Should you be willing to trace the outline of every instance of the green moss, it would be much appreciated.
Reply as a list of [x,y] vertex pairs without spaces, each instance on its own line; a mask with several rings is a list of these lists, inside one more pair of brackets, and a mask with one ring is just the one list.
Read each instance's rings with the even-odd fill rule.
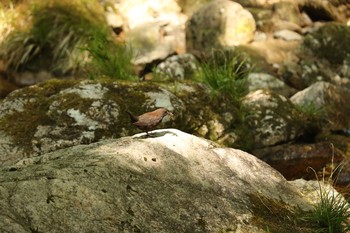
[[13,138],[13,142],[17,145],[22,148],[28,153],[32,153],[32,141],[35,133],[39,125],[49,125],[54,123],[53,119],[48,116],[47,113],[49,107],[53,100],[49,98],[49,97],[70,86],[77,82],[72,80],[68,81],[51,80],[46,82],[38,84],[38,85],[26,88],[26,92],[20,92],[7,98],[14,99],[22,98],[26,100],[23,107],[24,111],[14,111],[13,113],[6,115],[0,119],[0,129]]
[[[154,110],[146,108],[146,104],[143,105],[147,100],[146,92],[159,92],[160,89],[153,83],[136,83],[128,81],[124,81],[112,82],[105,80],[104,86],[108,87],[109,91],[106,93],[104,98],[107,98],[117,103],[120,107],[121,112],[118,118],[115,122],[109,125],[109,133],[97,131],[96,134],[99,138],[99,135],[107,136],[125,136],[122,130],[127,128],[131,135],[132,134],[139,133],[140,131],[130,123],[130,119],[124,110],[127,110],[137,115],[141,114],[147,111]],[[121,131],[117,133],[116,129],[120,129]]]
[[[62,95],[61,94],[60,99],[59,106],[56,106],[57,111],[61,111],[63,110],[65,111],[71,109],[79,110],[80,112],[85,114],[88,111],[92,104],[94,100],[93,99],[83,98],[78,94],[74,93],[66,93]],[[59,112],[51,111],[50,113],[50,117],[55,120],[56,124],[60,125],[71,124],[75,123],[75,120],[66,114],[60,114]]]
[[[264,91],[264,95],[269,96],[267,103],[273,102],[275,106],[266,106],[262,103],[257,103],[249,104],[249,101],[237,110],[237,120],[235,123],[234,132],[239,136],[235,146],[246,151],[250,151],[261,146],[261,141],[271,138],[271,133],[283,131],[287,139],[285,140],[292,139],[302,133],[305,128],[308,127],[307,122],[299,110],[298,111],[292,103],[276,94],[268,91]],[[265,132],[257,131],[261,126],[262,124],[268,126],[271,130]],[[265,117],[267,116],[273,116],[271,117]]]
[[24,105],[23,109],[26,109],[23,111],[15,111],[11,114],[7,115],[0,120],[0,129],[13,138],[13,142],[18,146],[24,149],[27,153],[31,153],[32,149],[32,140],[35,133],[38,125],[43,125],[52,123],[50,119],[46,114],[47,110],[49,106],[48,102],[43,97],[38,99],[34,102],[27,101]]
[[56,79],[52,79],[38,84],[34,86],[29,87],[26,92],[28,95],[28,93],[34,95],[40,94],[42,96],[49,97],[52,95],[56,94],[62,90],[66,89],[73,86],[78,83],[78,81],[69,79],[65,80]]

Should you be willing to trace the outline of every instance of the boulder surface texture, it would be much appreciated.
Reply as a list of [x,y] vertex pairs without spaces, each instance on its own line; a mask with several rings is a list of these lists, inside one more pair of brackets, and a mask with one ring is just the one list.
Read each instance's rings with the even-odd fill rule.
[[[284,216],[291,214],[291,210],[310,210],[310,203],[298,192],[296,187],[290,184],[276,171],[268,165],[249,154],[239,150],[218,147],[213,142],[171,129],[153,131],[152,137],[145,137],[144,133],[130,137],[102,141],[88,145],[80,145],[25,159],[15,165],[1,167],[0,172],[0,232],[187,232],[220,232],[224,231],[243,232],[262,232],[268,224],[270,228],[280,232],[289,227],[287,220],[281,222],[281,210],[285,210]],[[273,213],[275,205],[279,205],[279,213]]]

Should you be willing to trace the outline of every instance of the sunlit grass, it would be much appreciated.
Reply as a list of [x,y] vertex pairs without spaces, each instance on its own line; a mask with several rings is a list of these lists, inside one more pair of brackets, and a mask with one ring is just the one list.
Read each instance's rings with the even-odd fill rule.
[[210,58],[203,62],[200,62],[199,66],[200,68],[200,72],[198,80],[206,84],[210,88],[212,97],[215,98],[221,95],[227,96],[234,102],[238,103],[243,96],[248,93],[248,87],[247,78],[249,74],[250,70],[247,66],[247,63],[237,55],[233,56],[230,54],[228,54],[224,51],[215,51]]
[[303,113],[309,120],[320,122],[320,123],[326,119],[328,112],[327,108],[323,106],[319,106],[311,102],[309,103],[302,104],[300,105],[296,105],[297,109]]
[[331,191],[324,190],[320,187],[320,201],[315,207],[314,211],[309,215],[308,220],[313,223],[318,227],[315,232],[322,233],[346,233],[350,231],[350,205],[346,202],[341,194],[336,194]]
[[[117,43],[113,40],[112,31],[108,26],[105,20],[102,7],[96,2],[85,0],[69,0],[55,1],[51,0],[43,1],[33,0],[22,4],[16,8],[12,5],[0,8],[0,17],[8,19],[4,23],[8,30],[3,35],[4,39],[0,45],[0,58],[6,62],[6,71],[37,71],[41,69],[47,70],[57,75],[62,75],[73,74],[79,71],[84,71],[91,78],[96,78],[101,76],[122,79],[134,80],[138,79],[133,74],[133,70],[131,61],[132,57],[131,49],[123,43]],[[17,25],[23,18],[27,18],[26,27],[21,27]],[[26,15],[18,18],[17,22],[15,19],[19,12]]]
[[114,79],[131,80],[138,81],[138,77],[133,74],[133,67],[131,62],[132,56],[132,52],[131,47],[124,43],[117,43],[113,42],[110,38],[103,33],[94,33],[91,38],[87,44],[83,49],[87,51],[92,59],[86,65],[86,70],[88,75],[92,80],[100,76],[104,76],[109,77]]
[[[320,200],[314,207],[314,210],[308,213],[304,219],[308,222],[314,225],[315,232],[320,233],[346,233],[350,231],[350,205],[344,197],[339,193],[332,189],[327,188],[327,184],[332,185],[337,180],[333,176],[341,170],[341,165],[334,167],[333,161],[334,157],[334,154],[332,156],[332,170],[327,182],[323,176],[323,181],[319,181],[315,169],[310,168],[315,174],[318,181],[318,185],[319,189],[318,192]],[[325,170],[322,175],[325,176]],[[334,153],[334,147],[332,152]]]
[[[6,27],[11,28],[12,24],[14,25],[11,31],[3,40],[0,46],[0,56],[6,63],[6,69],[14,71],[25,70],[35,70],[40,68],[44,68],[59,74],[71,73],[78,69],[84,60],[83,53],[86,53],[79,48],[87,44],[93,32],[107,29],[107,25],[98,14],[98,11],[93,11],[87,10],[87,6],[84,1],[31,1],[18,7],[18,12],[2,9],[2,17],[16,17],[19,22],[23,21],[24,17],[27,21],[26,26],[18,27],[16,20],[8,21]],[[18,16],[21,11],[24,15]]]

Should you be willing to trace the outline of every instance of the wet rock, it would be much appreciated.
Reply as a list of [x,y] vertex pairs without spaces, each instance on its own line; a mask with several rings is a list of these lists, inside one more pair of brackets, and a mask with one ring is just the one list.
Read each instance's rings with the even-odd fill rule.
[[[343,159],[343,153],[338,149],[334,148],[330,142],[318,142],[320,143],[308,144],[304,144],[280,145],[272,147],[262,148],[258,150],[254,150],[252,153],[256,156],[270,165],[282,174],[286,179],[290,180],[302,178],[310,180],[318,177],[322,178],[322,175],[330,175],[332,166],[340,163]],[[327,172],[327,174],[323,174],[323,172]],[[312,171],[316,171],[316,174]]]
[[187,51],[199,56],[209,52],[213,49],[249,43],[254,37],[255,27],[255,22],[253,17],[250,12],[244,9],[240,4],[226,0],[216,1],[210,2],[202,7],[188,20],[186,28],[186,45]]
[[[264,231],[268,225],[270,230],[276,232],[310,232],[309,228],[295,225],[292,219],[305,211],[311,210],[310,200],[299,193],[297,186],[289,184],[281,174],[253,156],[242,151],[228,148],[221,148],[209,141],[172,129],[156,130],[151,138],[143,138],[143,134],[68,148],[34,158],[25,159],[15,166],[7,167],[2,166],[0,170],[0,232],[25,232],[31,231],[42,232],[127,232],[218,232],[229,229],[240,229],[240,231],[256,233]],[[282,221],[280,217],[290,216]]]

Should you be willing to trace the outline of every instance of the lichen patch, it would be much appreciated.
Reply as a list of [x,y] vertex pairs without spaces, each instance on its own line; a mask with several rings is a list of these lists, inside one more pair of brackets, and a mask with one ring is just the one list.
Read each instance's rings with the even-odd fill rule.
[[104,87],[99,83],[92,83],[82,82],[79,86],[73,87],[62,91],[61,94],[69,93],[78,94],[81,98],[94,99],[102,99],[105,93],[107,93],[108,89]]
[[86,116],[87,115],[83,113],[76,109],[68,109],[67,112],[68,116],[69,116],[74,119],[76,123],[75,125],[83,126],[87,126],[89,130],[95,130],[98,124],[98,122],[94,121]]

